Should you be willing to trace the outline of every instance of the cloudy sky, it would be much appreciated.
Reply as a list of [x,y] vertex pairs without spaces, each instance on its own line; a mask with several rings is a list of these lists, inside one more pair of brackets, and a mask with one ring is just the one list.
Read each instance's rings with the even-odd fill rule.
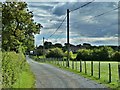
[[[94,2],[82,8],[72,12],[70,12],[70,43],[73,44],[77,45],[78,44],[89,43],[93,45],[118,45],[118,10],[113,10],[114,9],[118,7],[118,2]],[[42,38],[45,37],[45,41],[50,41],[53,43],[62,43],[62,44],[66,43],[66,30],[67,32],[66,25],[66,19],[58,31],[53,35],[49,38],[49,37],[58,27],[59,26],[66,15],[66,9],[73,10],[87,3],[88,2],[28,2],[28,7],[30,11],[33,11],[35,21],[42,24],[43,26],[40,33],[41,34],[35,35],[35,45],[42,45]],[[93,17],[100,14],[110,11],[112,12],[106,13],[103,15],[95,18]],[[113,11],[111,11],[112,9]]]

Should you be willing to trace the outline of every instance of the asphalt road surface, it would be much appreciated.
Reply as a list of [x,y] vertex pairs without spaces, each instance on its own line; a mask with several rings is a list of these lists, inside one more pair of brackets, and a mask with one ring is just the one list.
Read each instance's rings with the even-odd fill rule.
[[104,85],[100,84],[97,83],[91,80],[87,79],[83,77],[68,71],[63,70],[59,68],[57,68],[51,65],[44,63],[39,63],[34,61],[27,56],[27,58],[26,56],[27,60],[31,67],[31,69],[33,72],[36,78],[36,88],[107,88]]

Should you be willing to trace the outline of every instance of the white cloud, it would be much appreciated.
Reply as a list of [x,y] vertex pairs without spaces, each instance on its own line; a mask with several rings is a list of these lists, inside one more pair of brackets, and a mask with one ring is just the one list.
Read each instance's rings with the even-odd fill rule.
[[[70,43],[72,44],[79,45],[77,44],[89,43],[93,45],[97,45],[97,44],[99,41],[101,45],[115,45],[118,44],[118,37],[106,37],[96,38],[82,37],[81,38],[79,37],[75,38],[70,38]],[[58,39],[52,38],[50,39],[46,40],[53,43],[53,44],[57,43],[61,43],[63,45],[65,45],[63,44],[67,42],[67,39],[65,38]],[[115,43],[112,42],[117,42]],[[42,40],[41,41],[42,43]],[[96,44],[96,42],[97,42],[97,43]],[[104,44],[104,43],[105,43],[106,44]]]

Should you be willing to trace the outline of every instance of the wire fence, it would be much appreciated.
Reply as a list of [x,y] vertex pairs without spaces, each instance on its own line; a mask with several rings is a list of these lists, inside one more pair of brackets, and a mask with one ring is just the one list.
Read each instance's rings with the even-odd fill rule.
[[67,66],[67,61],[65,59],[59,58],[48,58],[42,59],[44,58],[35,59],[38,61],[43,62],[44,62],[57,65],[61,67],[63,67],[68,68],[75,71],[85,74],[89,76],[95,77],[94,78],[99,80],[99,79],[104,82],[107,83],[111,83],[113,85],[118,85],[119,87],[119,79],[118,66],[118,62],[114,62],[100,61],[80,61],[82,60],[78,61],[77,60],[71,61],[69,61],[70,66],[68,67]]

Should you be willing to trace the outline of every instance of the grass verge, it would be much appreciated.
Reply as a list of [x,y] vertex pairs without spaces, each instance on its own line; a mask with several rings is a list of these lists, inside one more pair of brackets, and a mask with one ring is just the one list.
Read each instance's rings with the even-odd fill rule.
[[35,77],[33,73],[31,72],[30,67],[31,66],[27,65],[26,70],[22,71],[19,75],[19,77],[15,84],[14,83],[13,88],[35,88]]

